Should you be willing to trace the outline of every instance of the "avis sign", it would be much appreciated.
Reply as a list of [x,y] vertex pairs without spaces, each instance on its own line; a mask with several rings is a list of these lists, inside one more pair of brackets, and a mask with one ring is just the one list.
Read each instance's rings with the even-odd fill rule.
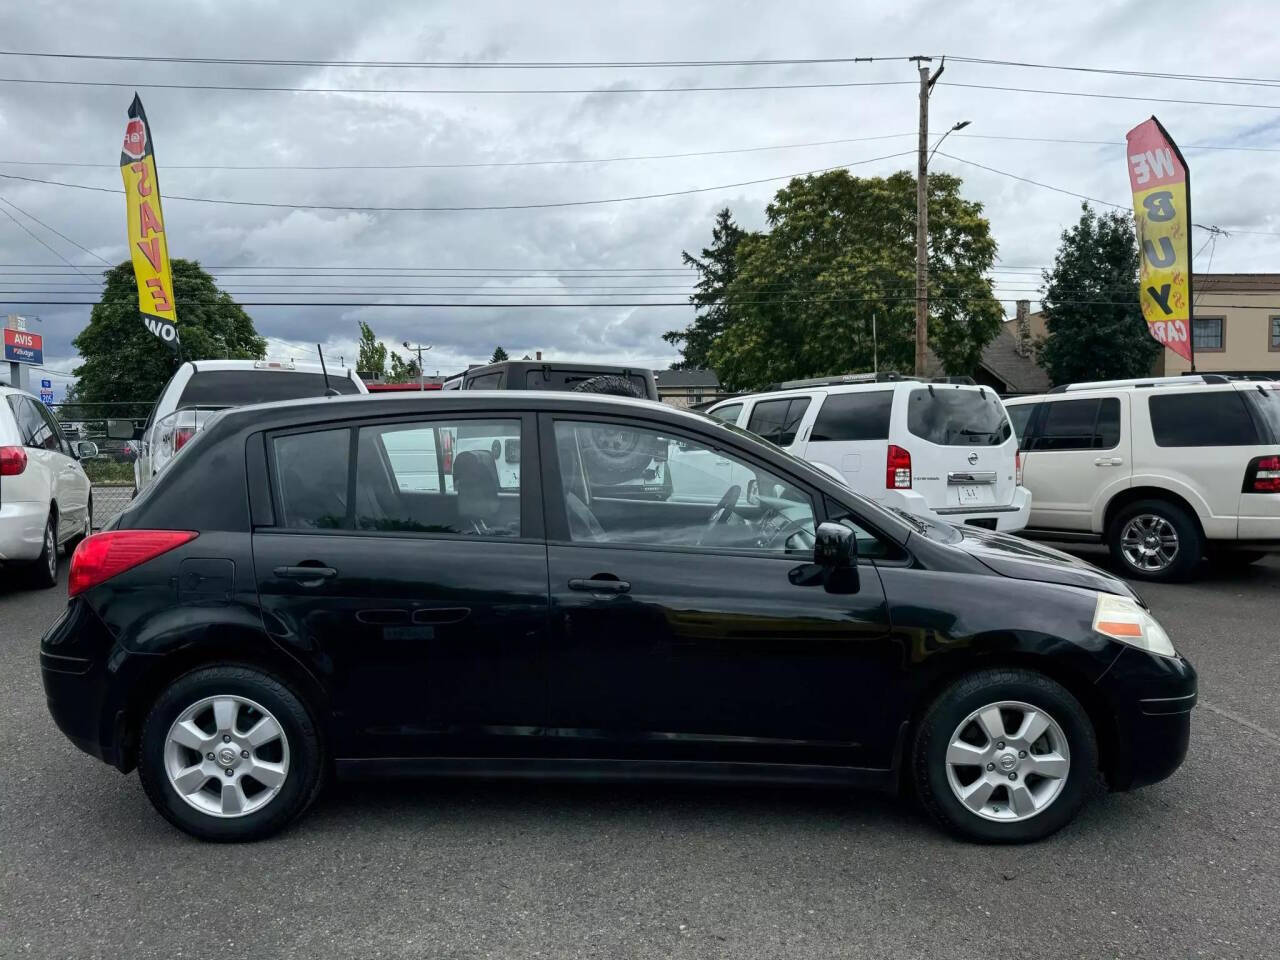
[[34,333],[6,328],[3,332],[4,336],[4,359],[11,362],[39,365],[43,365],[42,335]]
[[1189,361],[1193,361],[1192,326],[1192,289],[1190,228],[1189,170],[1179,150],[1155,116],[1127,133],[1127,156],[1140,254],[1140,305],[1151,335],[1158,341]]

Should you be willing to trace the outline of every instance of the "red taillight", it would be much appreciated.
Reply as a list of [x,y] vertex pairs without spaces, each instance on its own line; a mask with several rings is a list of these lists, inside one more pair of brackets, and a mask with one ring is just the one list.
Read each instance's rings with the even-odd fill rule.
[[99,533],[86,538],[76,549],[71,560],[68,582],[68,595],[73,597],[113,577],[194,539],[199,535],[193,531],[157,530],[124,530]]
[[23,446],[1,446],[0,451],[0,476],[14,476],[22,474],[26,469],[28,458]]
[[906,450],[893,444],[889,444],[887,452],[886,477],[886,489],[910,489],[912,485],[912,470],[910,453]]
[[1024,486],[1024,471],[1022,458],[1020,449],[1015,452],[1015,482],[1017,486]]
[[188,427],[186,428],[177,428],[174,433],[174,451],[175,453],[194,437],[196,429]]
[[1243,492],[1250,493],[1271,493],[1280,492],[1280,456],[1268,456],[1256,458],[1250,463],[1246,473]]

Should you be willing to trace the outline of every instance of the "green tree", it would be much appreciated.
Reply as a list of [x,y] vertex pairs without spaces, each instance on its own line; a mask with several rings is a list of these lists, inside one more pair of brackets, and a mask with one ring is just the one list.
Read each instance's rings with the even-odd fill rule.
[[509,359],[508,354],[502,346],[497,346],[494,350],[489,362],[492,363],[496,363],[505,361]]
[[375,334],[367,323],[359,321],[360,334],[357,372],[363,377],[367,375],[373,379],[380,379],[385,377],[388,350],[385,345],[378,341]]
[[1092,380],[1133,378],[1149,374],[1161,347],[1150,335],[1139,305],[1139,256],[1132,216],[1124,211],[1097,212],[1085,202],[1079,222],[1064,232],[1051,270],[1042,271],[1046,289],[1042,304],[1048,333],[1038,346],[1038,356],[1055,384]]
[[[83,362],[73,371],[77,377],[75,400],[86,403],[154,401],[178,363],[169,347],[148,331],[140,317],[134,273],[130,261],[104,272],[106,283],[101,300],[92,309],[88,325],[72,340]],[[248,314],[194,261],[174,259],[172,265],[177,320],[183,360],[218,359],[261,359],[265,355],[266,341],[258,335]]]
[[[778,192],[766,211],[770,230],[741,238],[734,256],[736,275],[728,285],[727,298],[732,317],[710,347],[709,358],[723,382],[737,388],[751,388],[782,380],[872,370],[874,316],[880,369],[910,372],[914,360],[915,177],[902,171],[888,177],[858,178],[840,170],[793,180]],[[997,248],[979,203],[962,198],[960,178],[937,173],[929,178],[930,345],[949,374],[964,375],[974,372],[984,346],[997,334],[1003,314],[984,275],[993,263]]]
[[723,208],[717,214],[712,230],[712,244],[701,251],[701,259],[682,250],[683,262],[697,271],[699,278],[695,284],[696,292],[688,298],[697,310],[693,323],[683,330],[669,331],[662,338],[680,349],[682,360],[672,365],[672,369],[702,369],[709,366],[710,346],[732,321],[733,315],[725,300],[727,287],[736,275],[735,253],[741,240],[747,235],[733,220],[729,208]]
[[390,370],[387,376],[387,381],[393,383],[404,383],[419,378],[419,369],[416,357],[406,360],[394,351],[389,353],[390,365]]

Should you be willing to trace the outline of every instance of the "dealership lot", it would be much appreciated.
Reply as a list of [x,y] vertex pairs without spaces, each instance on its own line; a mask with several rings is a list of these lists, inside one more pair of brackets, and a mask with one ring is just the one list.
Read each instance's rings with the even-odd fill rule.
[[[26,592],[0,586],[0,755],[6,762],[0,811],[0,957],[445,956],[976,957],[980,956],[1255,957],[1269,954],[1280,931],[1280,822],[1274,803],[1280,784],[1280,654],[1280,557],[1239,572],[1211,572],[1197,584],[1139,588],[1200,673],[1202,704],[1195,713],[1189,760],[1169,781],[1131,794],[1096,798],[1078,821],[1042,845],[989,849],[953,842],[909,808],[881,796],[792,789],[409,782],[337,786],[298,827],[274,840],[240,848],[208,846],[180,835],[155,814],[136,782],[77,752],[51,724],[40,687],[35,641],[64,604],[64,591]],[[1103,563],[1102,550],[1081,553]]]

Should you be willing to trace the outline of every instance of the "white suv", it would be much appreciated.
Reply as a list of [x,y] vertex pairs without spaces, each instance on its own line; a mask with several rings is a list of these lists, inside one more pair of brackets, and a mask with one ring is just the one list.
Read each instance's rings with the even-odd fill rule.
[[97,445],[88,441],[69,441],[48,408],[33,396],[17,389],[0,386],[0,566],[22,566],[36,586],[50,587],[57,583],[57,558],[59,546],[69,550],[92,529],[92,502],[90,481],[77,461],[97,455]]
[[203,360],[183,362],[162,390],[145,426],[136,437],[132,424],[127,421],[110,421],[107,434],[114,439],[138,439],[140,443],[134,466],[136,492],[141,492],[218,410],[266,402],[325,396],[326,390],[345,395],[368,392],[362,380],[350,369],[323,370],[319,364],[297,364],[291,361]]
[[998,396],[989,388],[966,383],[932,382],[882,374],[849,376],[783,384],[780,390],[731,398],[708,409],[708,415],[750,431],[827,471],[863,496],[933,522],[962,523],[1006,532],[1023,529],[1027,521],[1031,497],[1017,479],[1017,442]]
[[1010,399],[1006,404],[1021,441],[1025,482],[1034,496],[1028,534],[1048,539],[1105,541],[1125,575],[1155,582],[1188,578],[1206,554],[1221,562],[1248,563],[1280,548],[1280,383],[1233,381],[1208,375],[1076,384],[1047,395]]

